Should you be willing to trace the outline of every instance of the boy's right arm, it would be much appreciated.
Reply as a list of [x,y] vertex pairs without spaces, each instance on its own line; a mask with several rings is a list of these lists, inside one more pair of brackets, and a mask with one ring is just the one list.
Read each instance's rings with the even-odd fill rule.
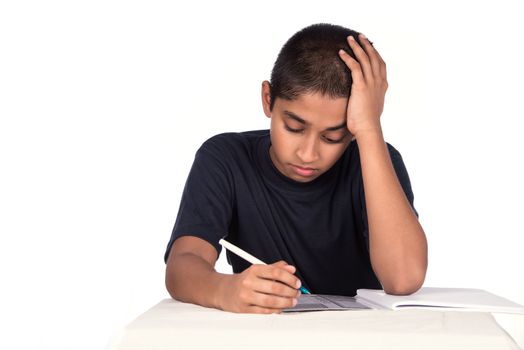
[[216,249],[211,244],[204,240],[193,236],[182,236],[173,243],[166,265],[166,288],[173,298],[182,301],[233,312],[254,313],[271,313],[280,312],[285,308],[289,308],[295,305],[300,294],[298,290],[300,283],[299,279],[292,274],[297,270],[292,266],[283,261],[268,265],[253,265],[239,274],[222,274],[215,271],[214,267],[218,257]]

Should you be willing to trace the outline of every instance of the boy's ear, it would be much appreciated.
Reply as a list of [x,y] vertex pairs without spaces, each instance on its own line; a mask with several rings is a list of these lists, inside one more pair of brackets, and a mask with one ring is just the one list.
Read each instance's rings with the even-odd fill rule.
[[267,80],[262,82],[261,92],[262,104],[264,112],[265,115],[269,118],[271,118],[271,112],[270,108],[271,102],[270,88],[270,84]]

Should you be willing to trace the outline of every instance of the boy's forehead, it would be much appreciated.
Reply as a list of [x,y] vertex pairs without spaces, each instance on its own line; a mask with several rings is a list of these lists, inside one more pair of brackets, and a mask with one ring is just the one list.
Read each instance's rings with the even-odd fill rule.
[[278,99],[279,104],[289,117],[290,114],[296,116],[311,124],[322,124],[322,126],[330,127],[337,126],[345,122],[348,99],[343,97],[335,98],[317,93],[309,93],[303,94],[292,100]]
[[308,93],[303,93],[299,95],[291,100],[286,100],[288,103],[296,105],[321,105],[327,107],[335,108],[339,108],[343,105],[347,105],[348,98],[344,97],[334,97],[316,92],[310,92]]

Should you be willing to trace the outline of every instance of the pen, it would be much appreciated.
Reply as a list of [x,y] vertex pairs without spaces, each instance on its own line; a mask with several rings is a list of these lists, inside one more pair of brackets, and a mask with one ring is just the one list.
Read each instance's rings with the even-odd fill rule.
[[[252,255],[248,253],[236,246],[230,243],[223,239],[220,239],[219,244],[223,246],[223,247],[241,257],[247,261],[253,264],[257,264],[268,265]],[[304,294],[311,294],[305,287],[302,286],[298,289]]]

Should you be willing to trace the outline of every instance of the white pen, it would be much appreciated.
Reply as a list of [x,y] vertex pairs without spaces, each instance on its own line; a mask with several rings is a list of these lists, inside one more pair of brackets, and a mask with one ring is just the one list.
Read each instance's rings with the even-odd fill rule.
[[[250,254],[246,252],[240,248],[223,239],[220,239],[219,242],[220,245],[239,256],[240,257],[253,264],[258,264],[267,265],[267,264]],[[305,287],[302,286],[298,289],[304,294],[311,294]]]

